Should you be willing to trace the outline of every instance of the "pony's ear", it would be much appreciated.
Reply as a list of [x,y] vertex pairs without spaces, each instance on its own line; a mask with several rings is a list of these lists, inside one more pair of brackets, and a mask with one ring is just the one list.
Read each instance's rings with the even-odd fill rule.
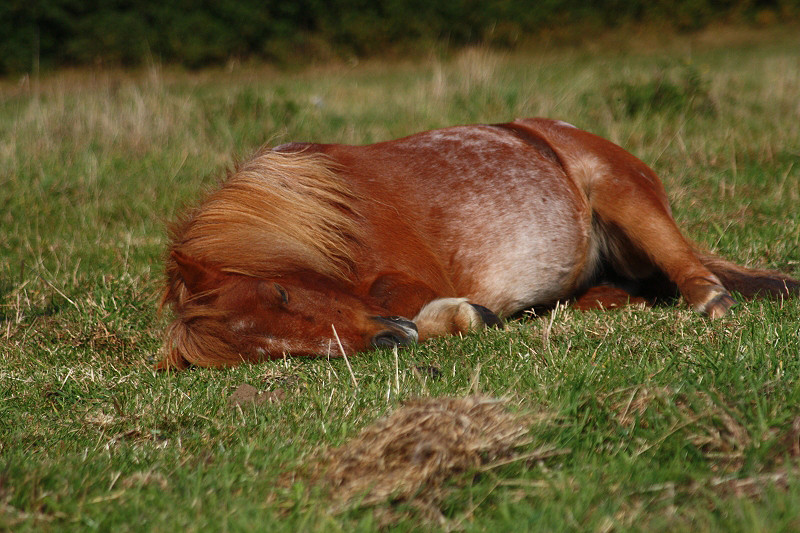
[[201,293],[217,287],[224,276],[217,268],[198,261],[180,252],[174,250],[169,254],[177,266],[179,274],[190,293],[195,294]]

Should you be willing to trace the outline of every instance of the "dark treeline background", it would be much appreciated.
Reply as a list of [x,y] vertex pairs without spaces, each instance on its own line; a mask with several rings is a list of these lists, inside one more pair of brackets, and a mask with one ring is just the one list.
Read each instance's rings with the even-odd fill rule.
[[766,24],[795,19],[800,15],[800,0],[467,0],[27,0],[1,0],[0,5],[0,74],[24,73],[41,68],[91,64],[136,65],[151,61],[181,64],[191,68],[225,62],[231,58],[246,59],[255,58],[284,63],[342,56],[362,56],[418,50],[433,43],[454,46],[476,43],[512,47],[543,32],[573,28],[598,31],[640,23],[665,26],[678,31],[694,31],[717,21],[741,24]]

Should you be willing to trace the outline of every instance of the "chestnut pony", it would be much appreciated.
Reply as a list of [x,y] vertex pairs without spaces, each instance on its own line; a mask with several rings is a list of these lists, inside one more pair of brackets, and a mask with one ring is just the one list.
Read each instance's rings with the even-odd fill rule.
[[[376,346],[400,345],[501,323],[498,317],[575,298],[579,308],[613,306],[630,294],[652,297],[678,291],[693,309],[713,317],[723,316],[734,303],[729,290],[744,295],[798,295],[800,283],[780,273],[748,269],[697,251],[681,234],[671,214],[663,186],[651,169],[619,146],[560,121],[526,119],[504,124],[461,126],[416,134],[402,139],[363,146],[293,143],[262,150],[231,172],[221,186],[174,224],[166,266],[167,282],[162,303],[171,306],[175,317],[167,331],[161,368],[231,365],[292,355],[352,354]],[[627,293],[594,285],[625,287]]]

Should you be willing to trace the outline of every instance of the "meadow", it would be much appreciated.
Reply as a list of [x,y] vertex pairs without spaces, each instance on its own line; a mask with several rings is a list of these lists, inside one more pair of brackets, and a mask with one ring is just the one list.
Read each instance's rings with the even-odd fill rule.
[[[580,312],[561,307],[540,316],[524,315],[498,330],[439,340],[395,352],[385,349],[351,357],[352,376],[344,359],[285,359],[229,369],[160,373],[153,370],[168,315],[158,313],[167,222],[221,177],[236,157],[245,157],[263,144],[296,140],[363,144],[457,123],[504,122],[523,115],[560,118],[616,142],[652,166],[665,182],[679,226],[700,246],[743,264],[779,269],[800,278],[800,40],[796,31],[740,32],[717,30],[692,37],[609,39],[576,48],[546,47],[513,54],[474,48],[413,61],[355,62],[286,70],[232,63],[226,67],[187,73],[155,64],[137,71],[82,70],[0,81],[0,529],[18,531],[243,531],[367,531],[389,526],[396,529],[582,531],[775,531],[800,529],[800,300],[742,302],[730,315],[714,321],[690,312],[682,302],[652,309],[628,308],[614,312]],[[307,468],[410,399],[475,395],[506,399],[509,411],[523,416],[529,429],[515,456],[486,468],[458,471],[443,481],[434,499],[399,498],[341,503]],[[241,384],[253,385],[268,401],[232,406],[228,399]]]

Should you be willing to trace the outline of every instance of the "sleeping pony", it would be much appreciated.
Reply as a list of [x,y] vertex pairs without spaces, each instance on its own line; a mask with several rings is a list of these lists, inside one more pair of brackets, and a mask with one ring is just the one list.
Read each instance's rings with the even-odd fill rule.
[[170,306],[175,316],[167,331],[160,368],[231,365],[287,356],[352,354],[378,346],[397,346],[501,323],[499,319],[533,307],[574,299],[579,309],[609,307],[624,299],[679,293],[692,308],[711,317],[722,317],[735,302],[730,295],[797,296],[799,282],[778,272],[748,269],[699,251],[682,236],[672,216],[662,183],[648,166],[610,142],[560,121],[526,118],[505,124],[461,126],[415,134],[407,138],[363,146],[293,143],[262,150],[236,168],[219,187],[173,225],[166,264],[167,281],[161,304]]

